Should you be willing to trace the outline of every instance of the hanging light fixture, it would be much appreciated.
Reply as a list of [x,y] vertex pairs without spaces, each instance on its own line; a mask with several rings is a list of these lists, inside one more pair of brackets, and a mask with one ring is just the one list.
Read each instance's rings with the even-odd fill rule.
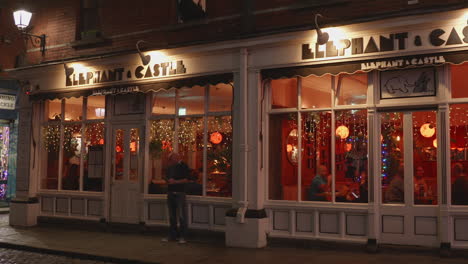
[[44,34],[40,35],[36,35],[25,32],[25,29],[28,27],[32,17],[32,13],[23,9],[20,9],[12,13],[14,14],[13,15],[15,24],[23,35],[28,36],[32,43],[32,38],[35,38],[36,42],[39,44],[41,52],[43,56],[45,55],[46,35]]
[[428,138],[432,137],[435,133],[435,128],[433,124],[430,123],[426,123],[421,126],[420,131],[421,135],[427,138]]
[[315,25],[317,33],[317,43],[318,45],[322,45],[327,43],[329,39],[329,34],[326,32],[322,32],[322,31],[318,25],[317,19],[319,18],[317,17],[324,17],[320,14],[316,14],[315,17]]
[[139,44],[145,42],[143,43],[147,43],[149,42],[142,40],[138,40],[136,44],[136,48],[140,57],[141,60],[144,66],[148,65],[151,60],[151,56],[149,55],[144,55],[140,49],[139,46]]
[[346,139],[349,135],[349,130],[346,126],[342,125],[340,126],[336,129],[336,135],[340,137],[342,139]]

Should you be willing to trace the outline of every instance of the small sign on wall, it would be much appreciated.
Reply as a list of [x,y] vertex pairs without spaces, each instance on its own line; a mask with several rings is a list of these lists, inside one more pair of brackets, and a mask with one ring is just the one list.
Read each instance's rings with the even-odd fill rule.
[[404,98],[415,97],[436,96],[436,72],[434,67],[427,67],[425,68],[421,68],[401,70],[384,71],[380,73],[380,98],[385,99]]
[[14,110],[15,108],[16,96],[12,95],[2,94],[0,94],[0,109]]

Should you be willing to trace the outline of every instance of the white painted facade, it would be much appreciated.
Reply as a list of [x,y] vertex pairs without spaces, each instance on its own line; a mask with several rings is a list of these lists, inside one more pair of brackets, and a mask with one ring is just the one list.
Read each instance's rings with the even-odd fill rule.
[[[302,60],[302,44],[312,42],[316,37],[315,31],[311,30],[237,41],[159,51],[164,56],[163,61],[184,60],[186,74],[137,80],[130,79],[114,82],[66,87],[64,63],[15,70],[10,73],[20,80],[27,80],[34,93],[54,93],[125,85],[134,86],[171,80],[224,73],[234,73],[233,136],[233,182],[232,198],[200,197],[188,197],[189,227],[193,228],[226,232],[226,245],[257,248],[266,246],[268,237],[312,239],[366,243],[372,240],[381,243],[419,245],[435,247],[448,242],[453,248],[468,248],[468,206],[450,206],[450,156],[447,120],[449,103],[468,103],[468,98],[450,99],[450,73],[447,64],[436,68],[438,88],[436,96],[431,97],[382,100],[377,96],[380,90],[379,71],[370,71],[369,76],[367,103],[359,107],[368,111],[369,152],[369,175],[374,175],[368,190],[372,198],[365,204],[324,203],[300,201],[277,201],[268,199],[268,118],[269,88],[262,79],[261,70],[269,69],[348,62],[447,52],[468,52],[468,41],[458,45],[433,47],[424,45],[390,52],[379,52],[363,55],[334,57],[327,59]],[[41,108],[33,108],[23,94],[20,112],[20,137],[19,141],[17,197],[11,208],[11,225],[34,225],[36,216],[43,216],[113,222],[143,223],[147,225],[167,225],[167,219],[165,195],[151,195],[145,192],[146,178],[141,177],[131,200],[136,211],[127,216],[123,213],[112,216],[113,187],[111,180],[111,166],[109,158],[106,165],[104,193],[41,190],[38,183],[40,170],[35,161],[41,158],[40,148],[35,146],[40,140],[39,129],[34,129]],[[427,106],[436,107],[438,124],[445,124],[438,134],[438,157],[437,161],[439,205],[414,206],[411,198],[401,205],[386,205],[381,203],[379,122],[378,113],[380,109],[396,109],[408,113],[413,109]],[[468,8],[442,13],[390,19],[340,27],[349,37],[376,36],[401,32],[419,32],[424,35],[436,28],[442,28],[449,32],[453,26],[461,35],[467,24]],[[137,53],[65,63],[95,69],[134,68],[141,63]],[[149,106],[144,114],[127,118],[106,116],[106,138],[111,138],[113,129],[120,127],[141,127],[143,139],[149,134],[148,124]],[[148,141],[143,140],[144,144],[141,148],[141,175],[145,175],[149,169],[148,152]],[[259,212],[266,209],[266,218],[249,218],[249,210]],[[226,211],[232,208],[236,209],[237,217],[225,217]],[[407,177],[404,186],[412,186],[411,178]],[[111,156],[110,143],[106,150],[106,158]],[[405,168],[410,174],[414,167],[410,165]],[[407,150],[413,148],[408,140]],[[31,138],[25,131],[33,131]],[[33,197],[38,197],[38,203],[34,203]],[[340,109],[351,109],[344,106]]]

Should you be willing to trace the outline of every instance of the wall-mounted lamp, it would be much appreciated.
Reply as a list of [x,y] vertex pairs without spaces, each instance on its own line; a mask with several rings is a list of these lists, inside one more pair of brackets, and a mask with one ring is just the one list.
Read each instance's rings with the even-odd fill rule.
[[320,14],[316,14],[315,17],[315,23],[317,34],[317,44],[322,45],[327,43],[329,39],[329,34],[326,32],[322,32],[319,26],[318,25],[318,21],[317,23],[318,17],[324,17]]
[[14,12],[13,13],[15,24],[18,28],[22,34],[27,36],[31,39],[31,43],[33,41],[32,38],[35,38],[35,42],[39,44],[40,45],[40,49],[43,56],[45,55],[46,45],[46,36],[45,34],[39,35],[35,35],[28,33],[24,31],[29,25],[30,21],[32,17],[32,13],[22,9]]
[[147,42],[143,40],[139,40],[136,44],[136,48],[143,64],[144,65],[148,65],[151,60],[151,56],[149,55],[144,55],[139,48],[139,44],[143,42],[144,42],[148,43]]

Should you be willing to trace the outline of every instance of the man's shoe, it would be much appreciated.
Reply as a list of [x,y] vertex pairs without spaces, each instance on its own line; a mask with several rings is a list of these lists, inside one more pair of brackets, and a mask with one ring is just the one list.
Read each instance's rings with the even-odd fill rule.
[[167,237],[165,237],[161,239],[161,242],[168,242],[175,241],[177,240]]
[[179,238],[178,243],[181,244],[185,244],[188,242],[183,238]]

